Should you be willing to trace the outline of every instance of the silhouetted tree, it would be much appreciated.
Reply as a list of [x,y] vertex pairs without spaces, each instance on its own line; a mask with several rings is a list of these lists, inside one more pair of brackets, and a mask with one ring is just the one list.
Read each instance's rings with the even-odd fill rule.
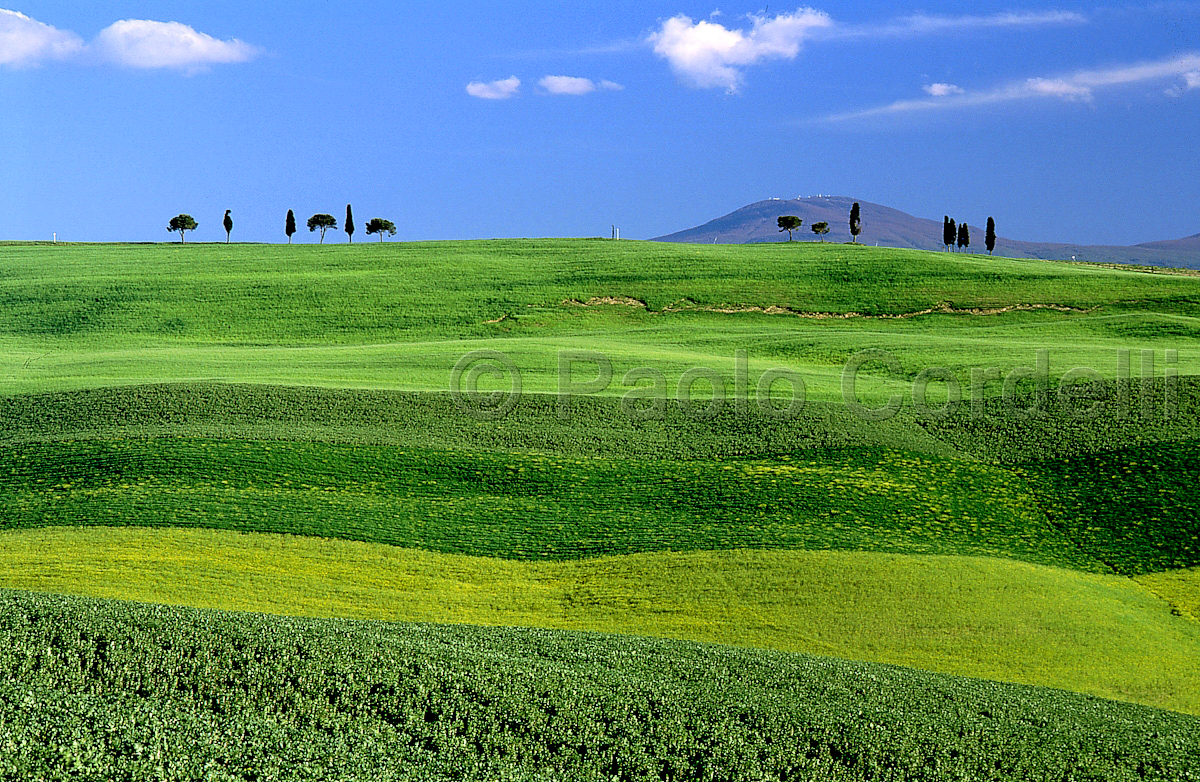
[[857,243],[857,236],[861,233],[862,227],[860,215],[860,206],[858,202],[854,202],[851,208],[849,220],[849,227],[853,242]]
[[996,243],[995,222],[993,218],[990,215],[987,220],[985,238],[985,244],[987,250],[990,256],[994,249]]
[[378,233],[382,243],[384,233],[394,236],[397,231],[396,227],[391,221],[379,218],[373,218],[366,224],[365,231],[369,235]]
[[957,246],[961,249],[968,249],[970,244],[969,230],[968,226],[965,222],[958,226],[957,239]]
[[780,232],[787,231],[789,235],[789,242],[792,241],[792,232],[799,229],[802,225],[802,221],[799,217],[793,216],[779,216],[777,222]]
[[179,232],[181,237],[181,243],[185,243],[184,235],[186,231],[197,229],[198,224],[191,215],[181,213],[175,217],[171,218],[167,230],[170,232]]
[[352,243],[352,237],[355,230],[355,227],[352,214],[351,205],[348,204],[346,208],[346,217],[344,227],[344,229],[348,236],[350,243]]
[[226,209],[223,221],[223,226],[227,234],[227,243],[230,243],[230,237],[233,226],[233,221],[231,217],[231,210]]
[[320,243],[323,244],[323,240],[326,230],[330,228],[337,229],[337,221],[331,214],[316,214],[309,218],[307,222],[307,227],[310,232],[320,230]]
[[951,249],[955,243],[957,238],[957,231],[955,221],[947,216],[945,219],[943,235],[943,240],[947,250]]
[[287,213],[285,225],[285,232],[288,238],[289,245],[292,241],[292,235],[297,232],[295,218],[293,210],[289,209]]
[[828,222],[821,221],[813,224],[811,227],[812,231],[819,236],[822,236],[828,233],[830,229],[828,223]]

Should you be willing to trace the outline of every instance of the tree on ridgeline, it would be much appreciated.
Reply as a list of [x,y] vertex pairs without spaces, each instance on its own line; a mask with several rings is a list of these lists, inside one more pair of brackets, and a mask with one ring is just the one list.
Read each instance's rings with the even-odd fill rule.
[[294,213],[290,208],[287,213],[285,225],[285,232],[288,238],[288,243],[291,244],[293,234],[297,231]]
[[953,250],[958,238],[958,232],[956,222],[953,218],[949,218],[948,221],[945,232],[947,248],[949,250]]
[[186,231],[197,229],[198,224],[191,215],[182,213],[170,219],[168,227],[168,232],[179,232],[181,239],[181,243],[185,243],[184,235]]
[[958,226],[957,241],[957,246],[962,250],[966,250],[970,244],[969,229],[967,224],[964,222]]
[[233,221],[231,217],[231,210],[226,209],[223,221],[223,226],[227,234],[227,243],[230,243],[230,237],[233,226]]
[[391,221],[379,218],[373,218],[366,224],[365,231],[367,235],[378,234],[381,242],[384,240],[384,233],[393,236],[396,234],[397,230],[395,226]]
[[950,246],[956,241],[956,234],[953,221],[947,216],[945,216],[943,226],[943,244],[945,249],[949,250]]
[[323,240],[326,230],[330,228],[337,229],[337,221],[331,214],[315,214],[307,220],[307,225],[309,232],[320,231],[320,243],[323,244]]
[[993,218],[990,215],[987,220],[985,238],[986,249],[991,256],[996,243],[995,222]]
[[858,202],[854,202],[852,205],[849,218],[849,228],[853,243],[857,243],[857,236],[861,233],[862,227],[860,212],[860,206]]
[[[816,235],[821,236],[830,232],[830,230],[828,222],[822,221],[812,224],[811,229]],[[821,239],[822,243],[823,239]]]
[[802,224],[802,220],[796,216],[780,216],[777,220],[777,224],[779,228],[779,232],[787,231],[789,235],[789,242],[792,242],[792,232],[799,229]]
[[352,243],[352,239],[355,228],[352,214],[351,205],[347,203],[346,212],[346,216],[344,228],[345,232],[347,233],[349,242]]

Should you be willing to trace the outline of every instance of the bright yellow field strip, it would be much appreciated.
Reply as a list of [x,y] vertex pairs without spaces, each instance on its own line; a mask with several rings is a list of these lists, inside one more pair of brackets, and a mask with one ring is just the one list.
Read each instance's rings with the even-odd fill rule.
[[1137,577],[1137,581],[1147,587],[1170,604],[1177,614],[1200,622],[1200,567],[1149,574]]
[[949,673],[1056,687],[1200,714],[1200,623],[1177,616],[1147,588],[1122,577],[1093,575],[999,559],[841,552],[751,551],[642,554],[572,562],[532,563],[431,553],[373,544],[208,530],[117,528],[55,528],[0,533],[0,587],[281,614],[580,629],[717,642],[899,664]]

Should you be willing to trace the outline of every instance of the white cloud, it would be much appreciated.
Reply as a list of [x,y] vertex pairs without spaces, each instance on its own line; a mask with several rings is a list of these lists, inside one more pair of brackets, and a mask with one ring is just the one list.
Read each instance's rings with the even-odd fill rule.
[[960,87],[956,85],[947,83],[935,83],[924,86],[925,92],[934,97],[941,97],[956,94],[961,94],[965,91]]
[[21,13],[9,10],[0,9],[0,65],[28,66],[49,60],[63,60],[77,55],[84,50],[83,40],[75,33],[61,30],[32,19]]
[[501,100],[513,97],[519,90],[521,82],[515,75],[508,78],[491,82],[472,82],[467,85],[466,90],[468,94],[474,97],[491,100]]
[[697,22],[682,14],[665,21],[659,30],[647,37],[657,55],[667,60],[677,75],[689,85],[700,88],[723,87],[729,92],[735,92],[741,82],[743,69],[766,59],[795,59],[803,42],[811,37],[812,32],[833,25],[828,14],[808,8],[801,9],[771,17],[756,15],[749,16],[752,25],[749,30],[729,29],[720,24],[704,20]]
[[564,76],[546,76],[539,81],[539,85],[548,92],[552,94],[569,95],[583,95],[592,92],[596,89],[596,84],[587,78]]
[[214,64],[246,62],[257,54],[257,49],[237,39],[220,40],[177,22],[161,22],[146,20],[121,20],[102,30],[92,45],[99,56],[108,61],[133,68],[174,68],[196,70]]
[[550,94],[563,95],[584,95],[599,89],[614,91],[624,90],[624,86],[608,80],[603,80],[596,82],[586,78],[565,76],[546,76],[537,83]]
[[989,90],[973,91],[961,91],[952,95],[936,95],[932,98],[897,101],[889,105],[826,118],[835,121],[939,109],[966,108],[992,104],[1050,98],[1069,101],[1090,102],[1097,91],[1153,82],[1182,81],[1186,89],[1200,88],[1200,53],[1188,53],[1157,61],[1131,64],[1102,69],[1082,70],[1069,75],[1049,78],[1035,77]]
[[0,64],[30,65],[49,60],[74,60],[79,63],[109,62],[136,68],[173,68],[196,71],[213,64],[245,62],[258,54],[258,49],[237,39],[219,40],[181,23],[144,20],[121,20],[107,27],[90,43],[85,44],[82,38],[73,32],[60,30],[13,11],[0,9]]

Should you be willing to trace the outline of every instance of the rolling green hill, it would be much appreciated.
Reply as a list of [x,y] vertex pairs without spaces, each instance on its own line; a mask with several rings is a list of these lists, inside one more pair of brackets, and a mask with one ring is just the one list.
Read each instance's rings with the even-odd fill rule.
[[[747,666],[798,652],[1053,687],[1200,715],[1199,517],[1200,277],[1133,270],[838,245],[688,246],[630,242],[547,240],[338,246],[0,245],[0,587],[277,614],[552,628],[553,649],[581,649],[577,629],[743,646]],[[382,739],[364,752],[430,761],[442,776],[568,774],[545,759],[547,734],[508,727],[491,691],[456,702],[458,726],[480,719],[497,727],[444,730],[415,750],[406,743],[418,711],[323,711],[305,699],[327,685],[316,672],[287,692],[306,717],[260,720],[228,673],[203,686],[191,668],[177,674],[191,693],[162,695],[185,716],[177,733],[117,692],[129,684],[89,651],[91,661],[70,685],[29,668],[9,678],[0,721],[33,742],[30,693],[74,737],[67,713],[86,707],[124,743],[147,731],[164,747],[205,733],[215,713],[233,714],[248,733],[288,745],[311,741],[325,759],[349,757],[327,727],[353,724]],[[995,744],[965,739],[957,759],[915,746],[888,768],[864,733],[834,753],[816,747],[804,761],[751,742],[722,756],[701,719],[667,731],[678,745],[699,742],[680,774],[713,757],[713,776],[820,778],[1088,778],[1178,778],[1199,768],[1191,758],[1163,766],[1143,736],[1104,743],[1092,768],[1081,745],[1020,733],[1028,768],[982,767]],[[66,671],[95,634],[90,613],[112,614],[104,649],[128,636],[122,664],[140,670],[199,622],[215,628],[214,650],[293,620],[171,612],[166,637],[141,632],[151,609],[13,593],[23,615],[60,615],[61,637],[47,641]],[[619,737],[604,761],[579,754],[612,725],[557,690],[521,713],[533,724],[570,712],[571,767],[582,775],[667,773],[666,743],[633,748]],[[498,351],[520,375],[520,394],[506,415],[487,415],[513,378],[476,373],[483,396],[456,394],[455,362],[475,350]],[[873,691],[859,694],[902,747],[928,717],[946,731],[967,730],[962,710],[906,721],[910,707]],[[1132,707],[1029,690],[1037,708],[1083,709],[1119,723]],[[402,664],[439,668],[428,686],[458,693],[465,681],[419,643]],[[695,693],[700,715],[744,695],[763,720],[764,694]],[[696,647],[628,638],[611,643],[672,658]],[[316,624],[302,633],[387,633],[373,625]],[[607,680],[618,693],[644,674],[618,666]],[[84,741],[94,765],[129,753]],[[866,356],[848,404],[846,362]],[[575,650],[560,659],[571,677],[588,675]],[[907,699],[934,674],[908,671]],[[793,723],[769,722],[780,735],[811,737]],[[675,719],[651,710],[653,731]],[[591,384],[607,362],[613,380]],[[872,415],[895,396],[895,414]]]

